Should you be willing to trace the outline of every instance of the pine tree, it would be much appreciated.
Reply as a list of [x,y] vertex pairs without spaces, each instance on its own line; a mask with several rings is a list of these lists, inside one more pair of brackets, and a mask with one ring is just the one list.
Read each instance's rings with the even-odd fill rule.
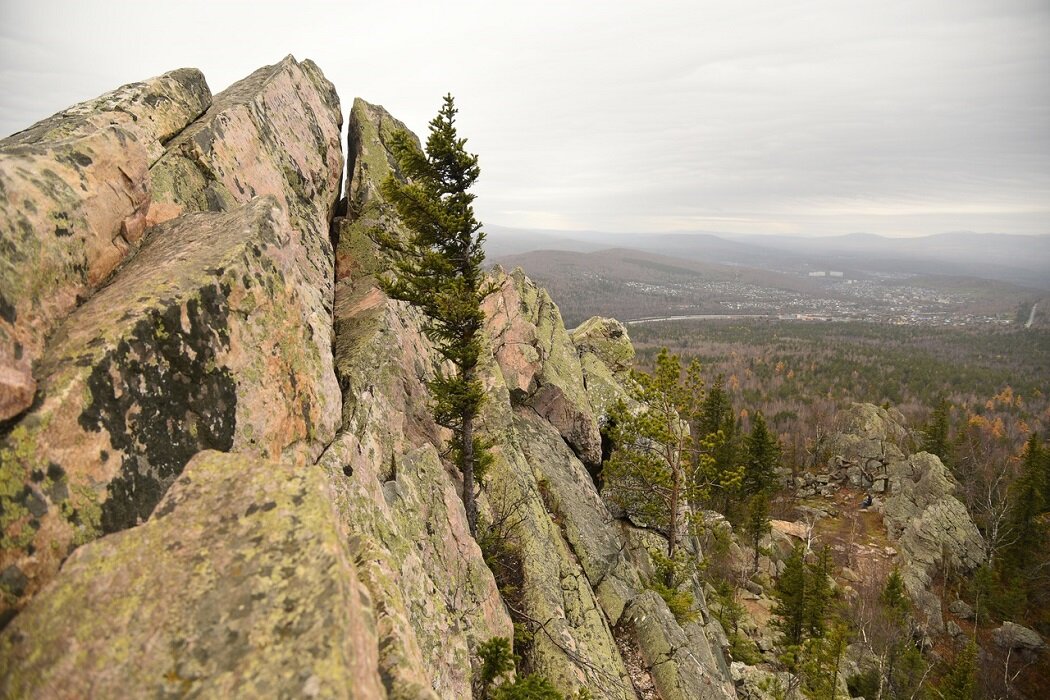
[[745,494],[771,493],[775,489],[781,452],[778,440],[768,429],[766,422],[761,412],[757,412],[753,418],[750,434],[746,437],[747,458],[744,475],[743,488]]
[[724,375],[719,375],[705,397],[692,422],[692,431],[708,443],[705,468],[695,472],[704,484],[704,490],[708,491],[715,508],[735,522],[740,510],[732,507],[742,494],[746,468],[742,459],[738,425],[725,386]]
[[692,436],[687,420],[699,411],[702,394],[698,362],[690,367],[686,383],[682,382],[680,360],[664,349],[658,354],[654,374],[636,373],[633,395],[639,406],[633,411],[621,402],[612,410],[610,434],[615,448],[602,470],[610,497],[623,508],[665,531],[668,537],[668,558],[674,559],[683,524],[683,514],[698,497],[699,482],[689,476],[690,469],[706,470],[709,459],[703,451],[703,444]]
[[935,408],[929,422],[923,430],[924,436],[923,449],[939,457],[944,464],[950,466],[951,458],[951,444],[949,440],[949,423],[951,406],[946,399],[941,399]]
[[816,561],[807,565],[806,570],[808,581],[804,606],[804,616],[807,635],[813,637],[822,636],[826,628],[832,593],[829,581],[831,571],[829,546],[825,546],[817,557]]
[[808,578],[804,558],[804,546],[798,542],[789,556],[784,562],[785,566],[775,585],[774,591],[775,603],[772,611],[779,619],[775,624],[780,631],[782,644],[787,647],[800,646],[805,639],[806,623],[806,607]]
[[775,583],[773,614],[779,618],[775,624],[781,632],[781,644],[786,647],[798,647],[808,639],[823,636],[826,629],[832,594],[828,580],[830,569],[830,551],[826,546],[814,562],[807,564],[804,545],[798,542],[785,563],[785,569]]
[[943,679],[937,689],[939,696],[944,700],[975,700],[977,696],[977,647],[974,641],[970,640],[966,647],[957,656],[948,673]]
[[753,550],[753,571],[758,572],[760,553],[760,546],[762,538],[770,532],[769,507],[769,498],[763,490],[751,496],[748,501],[747,512],[743,525],[744,533]]
[[730,400],[725,388],[725,375],[719,374],[705,397],[697,423],[698,434],[705,435],[714,434],[725,425],[726,419],[732,417],[732,408]]
[[372,237],[391,254],[393,276],[380,278],[380,286],[392,298],[405,301],[419,308],[426,317],[424,332],[434,343],[438,354],[454,368],[450,372],[437,368],[437,377],[429,383],[436,422],[454,431],[449,450],[463,476],[463,500],[470,533],[476,535],[475,475],[490,461],[486,446],[474,433],[474,424],[485,396],[476,372],[481,350],[481,333],[485,317],[480,303],[493,290],[482,272],[484,233],[474,215],[471,188],[480,174],[476,156],[465,151],[466,139],[458,137],[455,125],[456,110],[452,96],[448,94],[438,115],[431,122],[424,154],[405,131],[394,134],[389,145],[405,181],[391,175],[382,183],[381,192],[410,231],[405,239],[377,228]]
[[905,618],[910,608],[910,603],[905,590],[903,578],[896,566],[888,577],[886,584],[880,596],[880,601],[886,609],[892,620],[899,625],[903,624]]

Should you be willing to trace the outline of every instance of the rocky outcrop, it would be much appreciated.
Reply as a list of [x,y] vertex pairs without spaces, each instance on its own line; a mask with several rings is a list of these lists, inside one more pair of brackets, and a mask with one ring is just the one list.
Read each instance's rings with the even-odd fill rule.
[[152,192],[149,168],[163,151],[163,145],[207,108],[212,96],[199,70],[184,69],[120,88],[93,100],[72,107],[0,142],[0,310],[0,422],[20,413],[32,403],[36,387],[33,366],[43,352],[45,338],[72,309],[98,287],[120,262],[133,252],[144,233]]
[[615,319],[592,317],[571,332],[571,338],[579,356],[587,395],[600,424],[604,425],[611,407],[619,400],[631,402],[624,385],[629,382],[630,369],[635,353],[625,327]]
[[374,280],[389,264],[367,234],[374,225],[401,228],[383,204],[379,184],[396,170],[386,144],[400,124],[381,108],[356,100],[351,113],[346,216],[329,224],[339,184],[338,101],[314,65],[289,58],[257,72],[218,95],[205,115],[170,140],[152,168],[150,223],[142,249],[57,329],[37,362],[40,401],[4,435],[0,489],[4,535],[0,582],[10,614],[25,606],[0,634],[4,692],[12,696],[129,695],[439,698],[470,697],[479,645],[494,637],[514,638],[523,671],[542,673],[569,697],[586,688],[595,699],[635,699],[637,673],[665,700],[734,697],[721,632],[693,581],[699,620],[682,624],[645,584],[652,574],[649,551],[667,545],[658,535],[613,519],[591,476],[601,459],[600,418],[616,398],[625,398],[631,350],[625,329],[614,321],[594,318],[570,336],[553,301],[520,271],[491,273],[498,290],[487,302],[486,353],[479,373],[488,397],[477,428],[493,445],[494,459],[480,487],[481,528],[471,538],[461,502],[461,478],[445,457],[448,431],[433,422],[427,385],[438,361],[416,310],[385,297]]
[[27,698],[151,696],[373,698],[381,697],[374,613],[367,589],[361,584],[321,469],[305,469],[288,460],[273,461],[208,451],[197,454],[147,523],[80,548],[64,566],[61,578],[0,636],[0,695]]
[[[270,79],[242,82],[219,95],[201,122],[182,130],[152,169],[164,171],[196,134],[211,133],[210,150],[196,155],[202,161],[225,154],[245,165],[241,174],[280,195],[232,200],[218,212],[188,213],[149,229],[145,244],[104,287],[53,330],[47,349],[37,354],[35,372],[40,384],[36,406],[0,441],[0,525],[4,531],[0,565],[18,585],[5,586],[0,612],[8,615],[51,578],[72,547],[144,521],[191,456],[202,449],[241,450],[273,456],[295,452],[300,462],[313,461],[333,438],[340,415],[340,397],[332,361],[332,254],[327,219],[335,204],[340,174],[337,99],[314,84],[320,76],[288,59],[264,73]],[[326,104],[322,122],[309,126],[308,115],[293,106],[304,100]],[[254,130],[236,129],[234,102],[250,112]],[[285,163],[296,152],[317,168],[296,171]],[[178,121],[159,117],[149,123],[169,137]],[[336,139],[332,149],[312,136],[318,130]],[[284,134],[271,144],[259,136],[260,130]],[[250,88],[271,108],[255,110]],[[247,158],[274,157],[268,170]],[[51,138],[57,131],[33,127],[39,139]],[[110,107],[118,97],[103,97],[97,104]],[[299,84],[286,77],[296,69],[303,77]],[[167,196],[147,187],[146,204],[152,194]],[[221,121],[226,131],[207,129]],[[188,183],[179,193],[191,196]]]
[[492,351],[515,404],[526,405],[557,428],[582,461],[589,464],[599,464],[601,460],[601,440],[597,423],[586,392],[579,358],[562,321],[559,310],[546,292],[527,279],[519,268],[509,274],[497,267],[493,275],[497,290],[485,301],[486,325],[492,340]]
[[902,555],[902,574],[907,589],[933,631],[944,631],[940,600],[930,590],[933,572],[944,565],[958,571],[970,571],[982,563],[986,557],[983,538],[964,506],[954,495],[958,483],[936,455],[922,452],[905,456],[901,446],[907,446],[907,434],[901,415],[871,405],[855,404],[841,418],[841,431],[830,436],[822,447],[829,456],[829,471],[838,470],[838,480],[848,479],[884,495],[883,520],[888,534]]
[[695,642],[678,623],[662,599],[654,591],[647,591],[633,599],[624,614],[624,624],[637,640],[646,668],[652,677],[662,700],[719,700],[736,696],[732,683],[709,658],[705,659],[697,654]]
[[[462,485],[439,458],[446,435],[431,418],[426,380],[433,377],[431,347],[421,332],[421,316],[405,304],[389,300],[375,285],[373,274],[385,265],[367,234],[370,224],[359,219],[366,214],[353,208],[348,217],[335,221],[340,266],[349,266],[354,272],[340,273],[335,292],[335,365],[344,400],[341,433],[320,461],[332,481],[337,503],[361,567],[362,577],[376,603],[380,669],[389,698],[469,697],[474,648],[492,637],[513,637],[511,622],[477,543],[470,537],[459,495]],[[372,168],[362,167],[362,149],[383,147],[369,136],[395,122],[382,109],[357,100],[352,114],[349,139],[355,163],[348,200],[367,201],[390,171],[386,156],[371,159]]]
[[340,404],[338,386],[328,372],[328,334],[312,334],[303,319],[315,313],[298,270],[305,253],[285,214],[272,198],[259,198],[246,207],[225,214],[205,213],[183,216],[155,229],[146,245],[112,282],[59,327],[43,360],[42,403],[11,432],[1,449],[4,480],[16,486],[3,496],[4,545],[0,567],[16,566],[26,579],[22,595],[29,595],[48,580],[70,549],[106,532],[115,532],[145,520],[189,459],[201,449],[237,450],[265,454],[299,453],[299,462],[311,461],[333,437]]

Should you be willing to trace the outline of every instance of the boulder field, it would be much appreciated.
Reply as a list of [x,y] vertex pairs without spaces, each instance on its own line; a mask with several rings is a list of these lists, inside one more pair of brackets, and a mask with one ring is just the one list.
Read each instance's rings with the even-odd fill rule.
[[[480,423],[496,454],[480,496],[484,550],[467,532],[458,474],[442,456],[447,433],[432,420],[427,387],[436,360],[416,310],[387,298],[375,283],[386,262],[367,234],[377,224],[404,230],[383,204],[379,183],[395,170],[388,137],[405,126],[380,107],[358,99],[350,107],[345,158],[340,99],[317,65],[288,56],[213,96],[199,71],[184,69],[118,88],[0,142],[0,696],[33,698],[133,696],[415,698],[470,698],[480,644],[494,637],[514,638],[523,668],[543,674],[570,698],[585,688],[593,698],[735,698],[721,631],[696,583],[699,618],[683,626],[644,584],[651,572],[646,533],[612,516],[591,478],[602,459],[600,429],[607,408],[624,390],[633,350],[623,325],[594,318],[570,333],[555,303],[521,271],[492,270],[483,376],[488,397]],[[493,548],[512,553],[509,564],[492,559]]]

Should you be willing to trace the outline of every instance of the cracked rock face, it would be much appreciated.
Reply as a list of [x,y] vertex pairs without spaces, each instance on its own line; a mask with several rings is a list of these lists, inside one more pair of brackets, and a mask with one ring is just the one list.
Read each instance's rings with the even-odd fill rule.
[[182,69],[126,86],[87,102],[81,103],[0,141],[0,247],[4,252],[0,270],[0,421],[16,416],[32,403],[36,386],[32,364],[42,356],[45,337],[127,257],[133,253],[145,229],[151,194],[150,164],[163,152],[162,143],[176,134],[206,109],[212,96],[199,70]]
[[15,566],[27,579],[20,596],[5,595],[4,608],[15,607],[53,576],[63,558],[76,545],[144,521],[191,456],[204,449],[249,451],[274,456],[299,452],[300,461],[314,458],[333,436],[340,402],[335,382],[326,376],[327,335],[313,334],[304,320],[314,313],[297,270],[304,254],[284,212],[272,198],[261,198],[235,212],[190,214],[162,225],[112,283],[81,307],[57,330],[40,366],[44,367],[41,403],[0,444],[0,462],[5,488],[1,494],[3,535],[0,569]]
[[322,471],[304,468],[289,460],[272,461],[243,455],[204,451],[195,456],[148,523],[81,547],[67,562],[60,578],[12,623],[0,638],[0,687],[4,696],[30,698],[139,696],[381,698],[374,613],[367,589],[361,584]]
[[528,406],[556,427],[581,460],[588,464],[596,465],[601,463],[601,440],[597,423],[584,386],[582,369],[579,358],[561,319],[560,312],[545,290],[538,288],[519,268],[508,274],[497,266],[493,274],[498,289],[484,303],[487,330],[492,339],[493,354],[504,377],[514,403]]
[[[242,450],[274,456],[295,452],[300,460],[315,459],[333,437],[342,409],[332,358],[333,257],[328,222],[338,196],[342,168],[339,99],[315,65],[290,58],[256,72],[212,99],[201,73],[187,69],[127,86],[46,120],[0,144],[0,201],[8,202],[0,217],[4,240],[22,230],[14,272],[4,267],[0,284],[0,380],[16,388],[0,392],[0,403],[23,411],[36,392],[35,406],[0,441],[0,523],[3,533],[0,567],[16,584],[3,587],[0,614],[9,615],[51,577],[71,549],[106,532],[114,532],[144,520],[189,459],[201,449]],[[40,240],[31,216],[46,217],[59,245]],[[101,290],[91,293],[125,256],[131,256]],[[61,258],[61,271],[31,251]]]
[[626,625],[637,641],[647,669],[662,700],[719,700],[736,697],[732,683],[723,676],[714,672],[709,664],[704,664],[691,647],[689,638],[678,624],[662,599],[654,591],[647,591],[632,600],[624,614]]

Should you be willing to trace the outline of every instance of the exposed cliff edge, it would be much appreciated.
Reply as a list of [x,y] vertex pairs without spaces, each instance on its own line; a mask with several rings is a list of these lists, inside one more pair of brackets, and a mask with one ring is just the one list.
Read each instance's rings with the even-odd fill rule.
[[315,65],[289,57],[251,75],[212,98],[200,73],[180,70],[85,103],[0,143],[4,269],[0,271],[0,379],[6,423],[0,446],[0,581],[5,628],[0,633],[0,694],[12,697],[144,695],[389,698],[470,698],[477,645],[497,635],[517,639],[523,670],[541,672],[568,696],[586,688],[596,698],[660,697],[664,700],[734,697],[721,628],[708,613],[699,582],[694,586],[700,618],[683,626],[643,583],[652,573],[647,547],[654,536],[612,518],[590,475],[602,459],[599,427],[609,403],[620,395],[633,350],[621,324],[595,319],[569,334],[553,301],[521,272],[492,271],[500,290],[487,301],[489,352],[482,371],[489,398],[480,425],[497,455],[480,495],[483,548],[468,535],[457,474],[442,458],[445,436],[429,414],[426,383],[436,360],[413,309],[385,297],[374,283],[385,262],[366,234],[376,221],[399,228],[384,209],[378,185],[393,169],[386,139],[403,125],[380,108],[356,99],[350,112],[347,214],[334,220],[343,168],[339,98]]

